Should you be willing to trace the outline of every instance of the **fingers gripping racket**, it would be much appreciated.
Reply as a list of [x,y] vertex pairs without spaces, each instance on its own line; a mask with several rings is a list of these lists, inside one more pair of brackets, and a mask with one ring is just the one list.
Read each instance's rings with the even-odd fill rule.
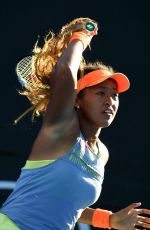
[[[43,88],[43,86],[40,82],[36,75],[34,74],[32,62],[32,56],[27,56],[25,57],[19,61],[16,67],[16,71],[18,78],[18,80],[22,86],[23,87],[30,90],[31,89],[37,84],[41,87]],[[85,22],[84,28],[87,32],[88,35],[93,36],[97,34],[97,29],[98,31],[97,25],[92,22],[87,22],[86,24]],[[45,89],[45,86],[44,87]]]

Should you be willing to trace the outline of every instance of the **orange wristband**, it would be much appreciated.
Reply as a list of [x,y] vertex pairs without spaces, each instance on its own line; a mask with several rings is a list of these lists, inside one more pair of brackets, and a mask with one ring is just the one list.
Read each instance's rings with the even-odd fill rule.
[[72,37],[71,38],[69,42],[69,44],[74,40],[80,40],[81,41],[83,45],[83,46],[84,51],[87,46],[88,46],[88,42],[86,36],[87,35],[82,34],[84,33],[78,32],[74,32]]
[[111,211],[99,209],[95,209],[94,213],[93,214],[92,223],[94,227],[105,228],[111,229],[110,228],[110,222],[109,218],[112,213]]

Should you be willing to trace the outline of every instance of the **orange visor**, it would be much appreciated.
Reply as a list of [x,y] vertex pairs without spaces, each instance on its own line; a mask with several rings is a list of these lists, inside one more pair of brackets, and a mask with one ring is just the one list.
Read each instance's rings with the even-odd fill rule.
[[113,74],[106,70],[96,70],[87,74],[80,79],[78,80],[77,87],[77,93],[78,93],[85,88],[96,85],[110,78],[116,81],[118,88],[118,93],[121,93],[125,91],[130,87],[130,83],[129,80],[126,75],[125,75],[121,73],[115,73]]

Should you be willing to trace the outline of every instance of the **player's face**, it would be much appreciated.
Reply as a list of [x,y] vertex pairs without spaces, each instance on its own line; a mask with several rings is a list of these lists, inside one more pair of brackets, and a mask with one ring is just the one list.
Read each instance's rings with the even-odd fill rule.
[[112,122],[117,112],[119,104],[119,99],[117,90],[117,86],[116,82],[111,79],[107,79],[107,80],[95,86],[89,87],[84,89],[82,96],[78,98],[78,102],[77,102],[80,108],[79,110],[80,116],[81,117],[88,122],[93,125],[100,128],[108,127]]

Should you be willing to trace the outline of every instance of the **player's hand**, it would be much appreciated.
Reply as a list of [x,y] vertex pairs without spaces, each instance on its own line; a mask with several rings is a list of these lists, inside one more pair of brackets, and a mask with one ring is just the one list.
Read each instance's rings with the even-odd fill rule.
[[98,31],[98,24],[95,22],[89,19],[87,19],[82,22],[80,21],[75,23],[75,25],[73,27],[73,32],[75,32],[79,31],[84,33],[89,36],[92,36],[97,35]]
[[142,227],[146,229],[147,227],[149,230],[150,226],[150,218],[148,217],[143,216],[146,215],[150,215],[150,210],[146,209],[136,209],[142,204],[140,203],[134,203],[132,204],[131,204],[125,208],[117,212],[112,214],[110,217],[110,227],[115,229],[124,230],[135,230],[139,228],[137,227]]

